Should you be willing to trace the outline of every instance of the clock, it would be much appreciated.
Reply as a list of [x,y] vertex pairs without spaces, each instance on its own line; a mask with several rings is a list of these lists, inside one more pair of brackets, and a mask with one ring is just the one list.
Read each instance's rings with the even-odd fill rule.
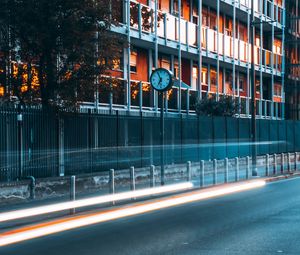
[[164,68],[156,68],[152,73],[150,77],[150,83],[153,88],[158,91],[165,91],[169,90],[172,86],[173,82],[173,77],[172,73],[168,70]]

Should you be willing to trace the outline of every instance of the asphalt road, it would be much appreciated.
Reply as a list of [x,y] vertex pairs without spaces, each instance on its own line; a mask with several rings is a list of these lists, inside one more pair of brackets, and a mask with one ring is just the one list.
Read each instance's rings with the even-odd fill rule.
[[192,203],[141,215],[117,220],[36,239],[13,245],[0,248],[0,255],[30,255],[75,255],[79,254],[83,255],[118,254],[126,255],[143,254],[182,254],[186,255],[193,254],[237,254],[241,255],[248,254],[261,254],[265,255],[272,254],[300,254],[300,178],[268,184],[262,188],[199,202]]

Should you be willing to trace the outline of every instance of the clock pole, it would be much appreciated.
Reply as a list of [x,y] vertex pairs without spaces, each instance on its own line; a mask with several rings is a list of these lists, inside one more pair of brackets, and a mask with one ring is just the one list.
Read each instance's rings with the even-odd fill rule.
[[160,92],[161,104],[160,121],[160,128],[161,148],[160,153],[161,151],[161,183],[162,187],[165,183],[165,179],[164,163],[164,135],[165,131],[164,114],[164,91],[162,91]]
[[165,163],[164,138],[165,133],[164,112],[164,96],[165,96],[164,92],[169,90],[172,88],[173,82],[173,74],[168,70],[164,68],[156,68],[152,73],[150,77],[150,83],[153,89],[159,92],[160,102],[161,100],[160,109],[160,149],[161,181],[161,186],[165,185]]

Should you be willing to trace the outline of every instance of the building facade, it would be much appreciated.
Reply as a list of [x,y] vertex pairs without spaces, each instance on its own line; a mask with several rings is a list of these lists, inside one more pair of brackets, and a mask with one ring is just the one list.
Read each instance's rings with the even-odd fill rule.
[[287,15],[286,34],[285,40],[286,46],[287,66],[286,64],[287,73],[285,77],[286,79],[286,108],[287,118],[296,120],[300,119],[300,82],[300,0],[289,0],[286,4]]
[[[91,102],[84,102],[82,108],[96,108],[110,113],[115,110],[122,111],[153,114],[159,112],[160,104],[158,93],[152,89],[149,83],[150,75],[155,68],[162,67],[170,70],[174,75],[177,81],[174,87],[166,93],[164,104],[167,114],[195,114],[195,103],[199,98],[212,97],[216,100],[225,95],[233,96],[241,104],[239,116],[248,118],[251,114],[252,83],[251,66],[251,27],[255,26],[254,50],[256,101],[256,114],[258,118],[277,119],[291,118],[296,119],[300,118],[299,64],[300,60],[299,45],[299,0],[162,0],[121,0],[117,17],[120,25],[111,27],[112,31],[126,37],[128,42],[126,47],[122,49],[122,58],[114,60],[114,69],[109,72],[109,76],[116,78],[112,81],[110,90],[102,84]],[[1,81],[0,72],[0,95],[4,93],[4,86],[5,80]],[[251,19],[252,1],[254,6],[254,23]],[[0,67],[0,71],[5,69]]]
[[[123,58],[117,62],[116,68],[110,73],[121,81],[113,87],[118,89],[109,97],[100,91],[98,99],[100,108],[108,104],[111,108],[152,112],[158,111],[159,103],[157,92],[151,90],[149,83],[149,78],[153,70],[158,67],[163,67],[172,71],[179,83],[166,93],[165,104],[168,113],[194,113],[196,100],[205,96],[212,96],[217,100],[224,95],[230,95],[241,103],[240,117],[250,117],[251,89],[251,45],[250,41],[251,23],[251,0],[238,0],[234,1],[222,0],[142,0],[138,1],[123,1],[120,13],[120,26],[112,27],[113,31],[127,36],[128,46],[124,50]],[[285,39],[286,4],[284,0],[254,0],[255,20],[255,35],[254,58],[256,74],[255,80],[256,88],[257,116],[261,118],[285,119],[285,71],[286,67],[285,56]]]

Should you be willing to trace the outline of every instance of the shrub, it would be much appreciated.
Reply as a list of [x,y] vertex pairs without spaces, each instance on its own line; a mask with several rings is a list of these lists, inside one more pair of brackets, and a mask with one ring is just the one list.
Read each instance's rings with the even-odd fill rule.
[[197,115],[204,116],[233,116],[239,113],[240,107],[239,103],[231,96],[221,96],[219,100],[217,101],[215,97],[206,97],[202,99],[197,101],[196,106],[196,111]]

